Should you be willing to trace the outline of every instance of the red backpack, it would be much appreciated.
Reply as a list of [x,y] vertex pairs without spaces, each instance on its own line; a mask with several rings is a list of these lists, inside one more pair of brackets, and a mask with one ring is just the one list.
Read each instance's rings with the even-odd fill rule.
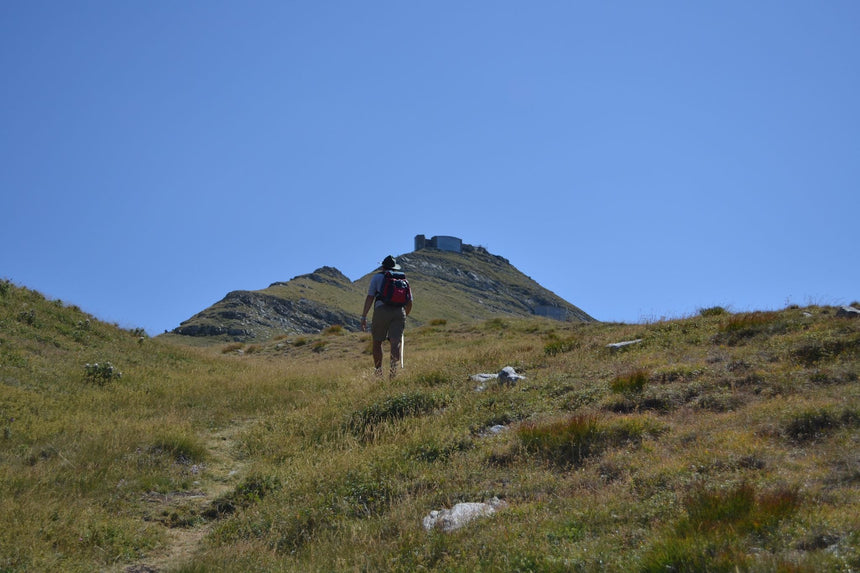
[[384,281],[380,293],[376,296],[377,300],[381,300],[385,305],[397,306],[401,307],[406,305],[412,298],[410,287],[404,273],[396,271],[386,270],[384,273]]

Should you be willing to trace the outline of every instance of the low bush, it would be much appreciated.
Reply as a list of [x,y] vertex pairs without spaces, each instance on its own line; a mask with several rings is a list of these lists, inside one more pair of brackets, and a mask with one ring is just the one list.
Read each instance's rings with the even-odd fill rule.
[[855,336],[850,338],[816,338],[810,337],[794,347],[790,353],[792,359],[805,366],[813,366],[818,364],[823,361],[832,360],[844,353],[855,352],[860,348],[860,337]]
[[713,306],[715,307],[703,308],[699,309],[700,316],[705,317],[720,316],[730,314],[728,310],[723,307],[719,306]]
[[277,476],[254,474],[247,477],[231,492],[214,500],[204,515],[210,519],[217,519],[233,513],[239,508],[245,508],[259,502],[268,495],[282,487],[282,482]]
[[103,385],[112,380],[121,378],[122,373],[118,370],[109,362],[92,363],[87,363],[84,367],[86,379],[99,385]]
[[445,404],[446,400],[435,395],[419,392],[409,392],[387,398],[381,402],[375,403],[353,413],[346,424],[347,429],[355,436],[366,436],[374,431],[379,425],[404,418],[408,416],[415,416],[429,413]]
[[819,409],[800,412],[792,416],[783,423],[782,434],[792,442],[801,443],[818,440],[826,437],[833,432],[841,428],[855,428],[860,426],[860,412],[850,409],[844,409],[840,414],[826,409]]

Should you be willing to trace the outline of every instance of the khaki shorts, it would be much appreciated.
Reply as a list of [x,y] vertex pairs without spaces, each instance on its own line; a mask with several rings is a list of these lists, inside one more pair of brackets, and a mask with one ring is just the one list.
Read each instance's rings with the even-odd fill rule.
[[387,339],[399,341],[404,333],[406,315],[405,308],[387,305],[374,306],[371,329],[373,341],[380,342]]

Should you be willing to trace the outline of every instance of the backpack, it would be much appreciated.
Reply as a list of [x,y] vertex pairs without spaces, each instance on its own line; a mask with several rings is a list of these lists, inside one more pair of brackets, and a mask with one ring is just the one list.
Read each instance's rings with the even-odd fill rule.
[[384,278],[382,287],[380,293],[376,296],[377,300],[381,300],[385,305],[397,306],[401,307],[406,305],[412,298],[410,287],[404,273],[395,271],[384,271]]

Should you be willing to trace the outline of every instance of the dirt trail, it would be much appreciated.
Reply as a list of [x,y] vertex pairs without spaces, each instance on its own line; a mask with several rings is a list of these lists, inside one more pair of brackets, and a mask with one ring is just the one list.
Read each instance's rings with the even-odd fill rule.
[[205,465],[192,467],[192,472],[199,471],[199,479],[195,482],[196,488],[191,491],[173,492],[166,494],[149,493],[143,497],[148,506],[143,520],[160,522],[167,530],[169,540],[165,547],[132,564],[127,564],[108,570],[113,573],[157,573],[180,564],[192,557],[215,522],[204,518],[203,514],[217,498],[230,491],[238,484],[245,463],[235,457],[236,436],[248,426],[249,422],[240,422],[206,436],[206,446],[210,456]]

